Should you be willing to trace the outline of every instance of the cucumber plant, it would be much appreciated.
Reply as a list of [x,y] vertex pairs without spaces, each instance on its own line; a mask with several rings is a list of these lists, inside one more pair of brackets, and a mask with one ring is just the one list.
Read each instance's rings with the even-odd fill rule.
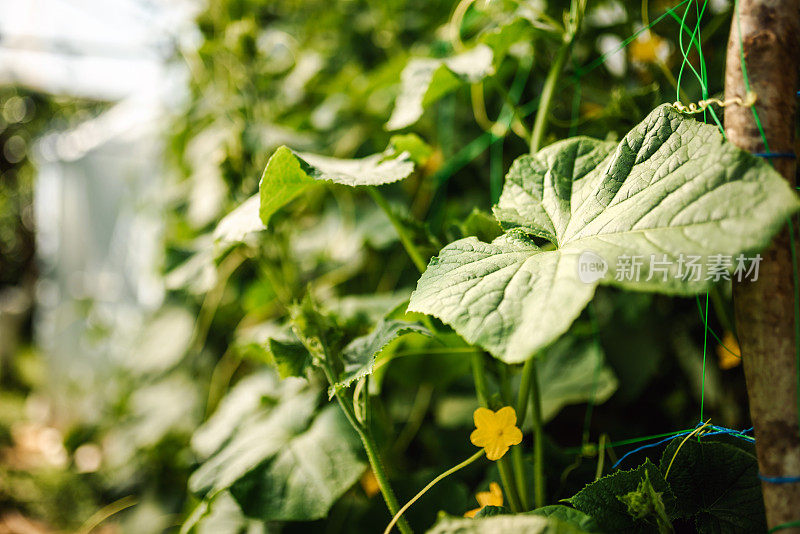
[[[587,59],[586,43],[605,30],[602,13],[577,0],[567,6],[463,0],[440,30],[448,39],[430,48],[428,57],[388,57],[396,76],[372,83],[353,78],[353,86],[371,86],[367,107],[394,91],[393,107],[382,109],[385,131],[414,130],[365,138],[369,119],[346,130],[330,124],[315,135],[344,141],[350,134],[375,150],[340,157],[337,141],[324,154],[311,152],[301,138],[272,147],[257,188],[219,222],[194,263],[209,266],[219,257],[253,260],[256,266],[246,284],[253,320],[237,326],[236,349],[255,369],[230,389],[191,442],[200,464],[188,483],[199,502],[182,529],[201,532],[233,516],[236,532],[255,524],[312,525],[350,522],[345,531],[382,527],[435,532],[753,532],[766,531],[752,437],[707,423],[675,435],[658,458],[612,470],[605,466],[605,435],[595,445],[585,424],[575,465],[560,465],[568,455],[546,435],[544,427],[567,404],[604,402],[620,383],[604,352],[603,328],[629,309],[636,324],[640,311],[710,291],[722,302],[718,310],[724,318],[725,282],[758,277],[759,254],[800,206],[796,193],[769,164],[729,143],[718,128],[665,101],[657,87],[647,107],[631,86],[623,95],[602,95],[603,81],[574,66],[577,57]],[[580,110],[579,82],[610,110],[584,133],[600,133],[610,121],[618,128],[603,139],[570,133],[582,124],[576,119],[560,127],[550,116],[565,103],[564,86]],[[463,469],[481,482],[500,482],[501,492],[479,498],[481,510],[466,519],[465,487],[451,475]],[[457,151],[456,104],[466,99],[483,133]],[[362,113],[346,94],[335,93],[321,101],[309,120],[322,122],[326,113]],[[493,155],[472,184],[447,189],[455,174],[486,149]],[[307,105],[283,102],[286,111],[270,120],[297,120]],[[587,458],[598,458],[595,476],[569,480]],[[440,469],[421,469],[413,447],[425,448]],[[473,198],[493,199],[492,214],[469,205]],[[700,41],[685,25],[689,3],[679,30],[700,51]],[[334,74],[319,91],[350,87]],[[525,91],[538,92],[533,107],[519,103]],[[437,413],[428,414],[434,394],[444,395]],[[535,49],[553,55],[534,68]],[[588,78],[568,85],[565,70]],[[487,102],[499,110],[497,122],[488,119]],[[471,446],[465,432],[474,417],[476,427]],[[506,146],[519,156],[509,162],[502,156]],[[463,392],[455,399],[440,393],[449,389]],[[331,72],[306,66],[323,79]],[[649,357],[644,353],[625,356],[638,362]],[[386,509],[373,506],[379,492]],[[294,82],[303,71],[297,58]]]

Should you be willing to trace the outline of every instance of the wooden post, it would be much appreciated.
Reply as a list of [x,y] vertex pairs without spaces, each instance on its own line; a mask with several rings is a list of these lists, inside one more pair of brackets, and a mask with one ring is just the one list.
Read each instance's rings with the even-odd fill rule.
[[[754,424],[759,470],[763,476],[800,477],[800,429],[798,424],[797,377],[794,322],[795,318],[793,269],[788,225],[763,254],[758,281],[734,283],[733,291],[737,331],[742,352],[752,420]],[[742,66],[743,55],[751,92],[755,94],[757,111],[768,141],[769,151],[775,153],[794,153],[794,137],[798,63],[800,56],[800,0],[739,0],[734,10],[728,46],[724,97],[748,99]],[[800,483],[762,483],[768,526],[772,527],[800,520]],[[739,147],[754,153],[764,153],[766,149],[750,107],[733,105],[725,108],[725,128],[728,138]],[[774,166],[791,184],[795,184],[796,161],[788,157],[769,158]],[[800,533],[800,527],[781,528],[780,533]],[[793,235],[797,246],[797,225]]]

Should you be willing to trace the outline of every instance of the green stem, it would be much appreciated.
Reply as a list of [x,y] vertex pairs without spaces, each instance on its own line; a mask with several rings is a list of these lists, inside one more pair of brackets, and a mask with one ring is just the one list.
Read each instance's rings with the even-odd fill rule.
[[521,429],[526,418],[529,401],[529,396],[531,389],[531,383],[535,370],[534,357],[530,357],[524,364],[522,371],[516,410],[519,425]]
[[[523,428],[527,414],[527,409],[529,402],[529,394],[531,390],[531,381],[534,369],[533,357],[525,362],[522,371],[516,407],[517,419],[517,423],[520,428]],[[517,488],[521,503],[524,510],[528,510],[530,504],[527,479],[524,470],[524,462],[522,452],[522,446],[512,448],[512,457]]]
[[[367,455],[372,470],[390,513],[394,516],[399,513],[399,506],[396,496],[389,483],[377,446],[369,430],[358,422],[353,407],[338,388],[334,388],[334,394],[350,425],[355,429],[361,440]],[[333,372],[326,357],[322,366],[330,385],[336,384],[333,378]],[[410,527],[404,518],[397,520],[398,527],[403,534],[413,534]]]
[[585,4],[585,0],[573,0],[570,13],[570,21],[563,37],[563,41],[551,66],[543,87],[536,116],[534,122],[530,147],[530,153],[535,154],[541,148],[542,142],[546,133],[549,116],[553,103],[553,98],[559,80],[567,60],[571,53],[574,41],[581,23]]
[[534,122],[531,140],[530,153],[535,154],[540,149],[547,127],[548,118],[553,102],[553,98],[558,81],[572,47],[572,41],[567,41],[562,44],[557,53],[556,58],[549,71],[542,90],[539,106]]
[[530,379],[533,404],[532,414],[533,418],[534,452],[534,503],[536,508],[544,507],[545,499],[545,485],[543,469],[543,430],[541,410],[541,398],[536,369],[535,359],[531,358],[528,362],[533,362],[531,365],[531,379]]
[[424,272],[427,266],[427,262],[414,244],[412,239],[398,217],[392,210],[387,201],[377,188],[373,187],[367,187],[367,191],[379,207],[384,211],[397,233],[401,243],[420,273]]
[[483,354],[479,350],[478,352],[473,353],[471,360],[473,376],[476,392],[479,402],[484,407],[488,407],[489,401],[488,387],[486,381],[483,362]]
[[384,534],[388,534],[396,523],[402,521],[401,516],[408,508],[436,484],[448,476],[465,467],[482,457],[485,452],[485,449],[481,449],[471,457],[439,475],[427,485],[401,508],[395,515],[384,531]]
[[519,498],[522,512],[529,510],[529,500],[527,478],[526,480],[524,469],[524,461],[522,452],[523,450],[521,446],[516,446],[511,449],[514,479],[516,483],[516,488]]
[[521,513],[523,510],[514,482],[511,463],[508,455],[505,455],[497,461],[497,465],[502,483],[505,489],[512,512],[517,513]]

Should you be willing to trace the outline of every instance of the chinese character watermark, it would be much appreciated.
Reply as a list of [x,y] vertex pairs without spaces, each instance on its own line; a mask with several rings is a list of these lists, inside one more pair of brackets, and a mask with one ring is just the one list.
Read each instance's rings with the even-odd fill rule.
[[[761,255],[748,256],[741,254],[736,256],[717,254],[706,256],[686,254],[671,256],[665,254],[644,256],[623,254],[617,257],[613,272],[613,279],[619,282],[648,282],[653,281],[667,283],[670,278],[686,282],[698,282],[702,281],[715,282],[735,280],[739,282],[758,280]],[[594,251],[583,251],[578,258],[578,278],[585,283],[593,283],[605,277],[609,270],[609,262]]]

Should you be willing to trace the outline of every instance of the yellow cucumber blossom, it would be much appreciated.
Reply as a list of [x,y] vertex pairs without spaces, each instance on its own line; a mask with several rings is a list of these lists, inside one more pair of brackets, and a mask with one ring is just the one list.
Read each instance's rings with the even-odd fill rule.
[[489,487],[489,491],[477,492],[476,495],[476,499],[479,504],[478,508],[469,511],[464,514],[464,517],[473,518],[484,506],[503,506],[504,500],[502,490],[497,482],[492,482]]
[[474,413],[474,420],[476,428],[470,436],[470,442],[479,447],[483,447],[489,460],[497,461],[509,450],[510,446],[519,444],[522,440],[522,431],[515,426],[517,418],[514,408],[506,406],[495,412],[486,408],[477,408]]

